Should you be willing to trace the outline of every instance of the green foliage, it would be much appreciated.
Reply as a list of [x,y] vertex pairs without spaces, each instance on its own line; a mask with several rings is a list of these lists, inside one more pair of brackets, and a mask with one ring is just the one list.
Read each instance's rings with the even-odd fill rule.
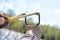
[[23,33],[25,30],[24,26],[25,27],[24,23],[22,23],[22,22],[18,20],[16,20],[12,21],[10,24],[9,22],[8,29],[12,30]]
[[60,40],[60,37],[59,39],[60,35],[60,29],[58,29],[54,27],[44,25],[40,26],[42,27],[44,38],[46,40]]

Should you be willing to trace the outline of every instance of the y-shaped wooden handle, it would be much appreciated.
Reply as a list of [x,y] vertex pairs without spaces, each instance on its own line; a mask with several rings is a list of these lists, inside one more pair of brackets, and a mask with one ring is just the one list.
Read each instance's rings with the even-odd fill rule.
[[8,18],[9,23],[10,22],[14,20],[14,19],[18,19],[22,18],[33,15],[38,15],[38,12],[35,12],[35,13],[24,15],[20,15]]

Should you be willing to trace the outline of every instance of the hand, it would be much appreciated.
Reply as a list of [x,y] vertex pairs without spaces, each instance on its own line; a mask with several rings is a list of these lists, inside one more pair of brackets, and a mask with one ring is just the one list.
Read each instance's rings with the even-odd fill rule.
[[5,23],[5,19],[2,17],[0,17],[0,25],[1,25]]
[[3,15],[4,14],[0,14],[0,28],[6,27],[6,26],[9,22],[8,23],[8,18]]

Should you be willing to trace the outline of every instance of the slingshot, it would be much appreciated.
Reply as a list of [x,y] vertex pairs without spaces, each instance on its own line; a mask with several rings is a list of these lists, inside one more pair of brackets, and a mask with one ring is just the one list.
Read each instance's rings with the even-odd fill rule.
[[0,16],[3,17],[5,19],[5,23],[1,25],[0,24],[0,28],[2,28],[6,26],[7,24],[11,22],[15,19],[19,19],[24,18],[28,16],[35,15],[39,15],[39,13],[37,12],[34,13],[25,15],[20,15],[12,17],[8,17]]

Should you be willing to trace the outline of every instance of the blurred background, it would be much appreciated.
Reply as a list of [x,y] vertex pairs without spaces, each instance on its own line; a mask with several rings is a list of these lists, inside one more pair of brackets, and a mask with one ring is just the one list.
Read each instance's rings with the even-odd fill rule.
[[[60,7],[59,3],[60,5],[60,0],[0,0],[0,12],[4,12],[4,15],[10,17],[22,14],[23,13],[30,14],[34,12],[40,12],[41,17],[40,22],[41,20],[40,25],[41,29],[42,28],[44,40],[60,40],[60,17],[59,19],[60,15]],[[12,30],[20,33],[24,33],[25,31],[25,27],[24,18],[20,19],[17,19],[15,20],[10,23],[9,23],[8,27],[4,28],[7,29]],[[27,18],[27,22],[31,25],[36,25],[34,24],[38,23],[38,19],[37,16],[31,16]],[[36,18],[37,18],[37,19],[36,20]]]

